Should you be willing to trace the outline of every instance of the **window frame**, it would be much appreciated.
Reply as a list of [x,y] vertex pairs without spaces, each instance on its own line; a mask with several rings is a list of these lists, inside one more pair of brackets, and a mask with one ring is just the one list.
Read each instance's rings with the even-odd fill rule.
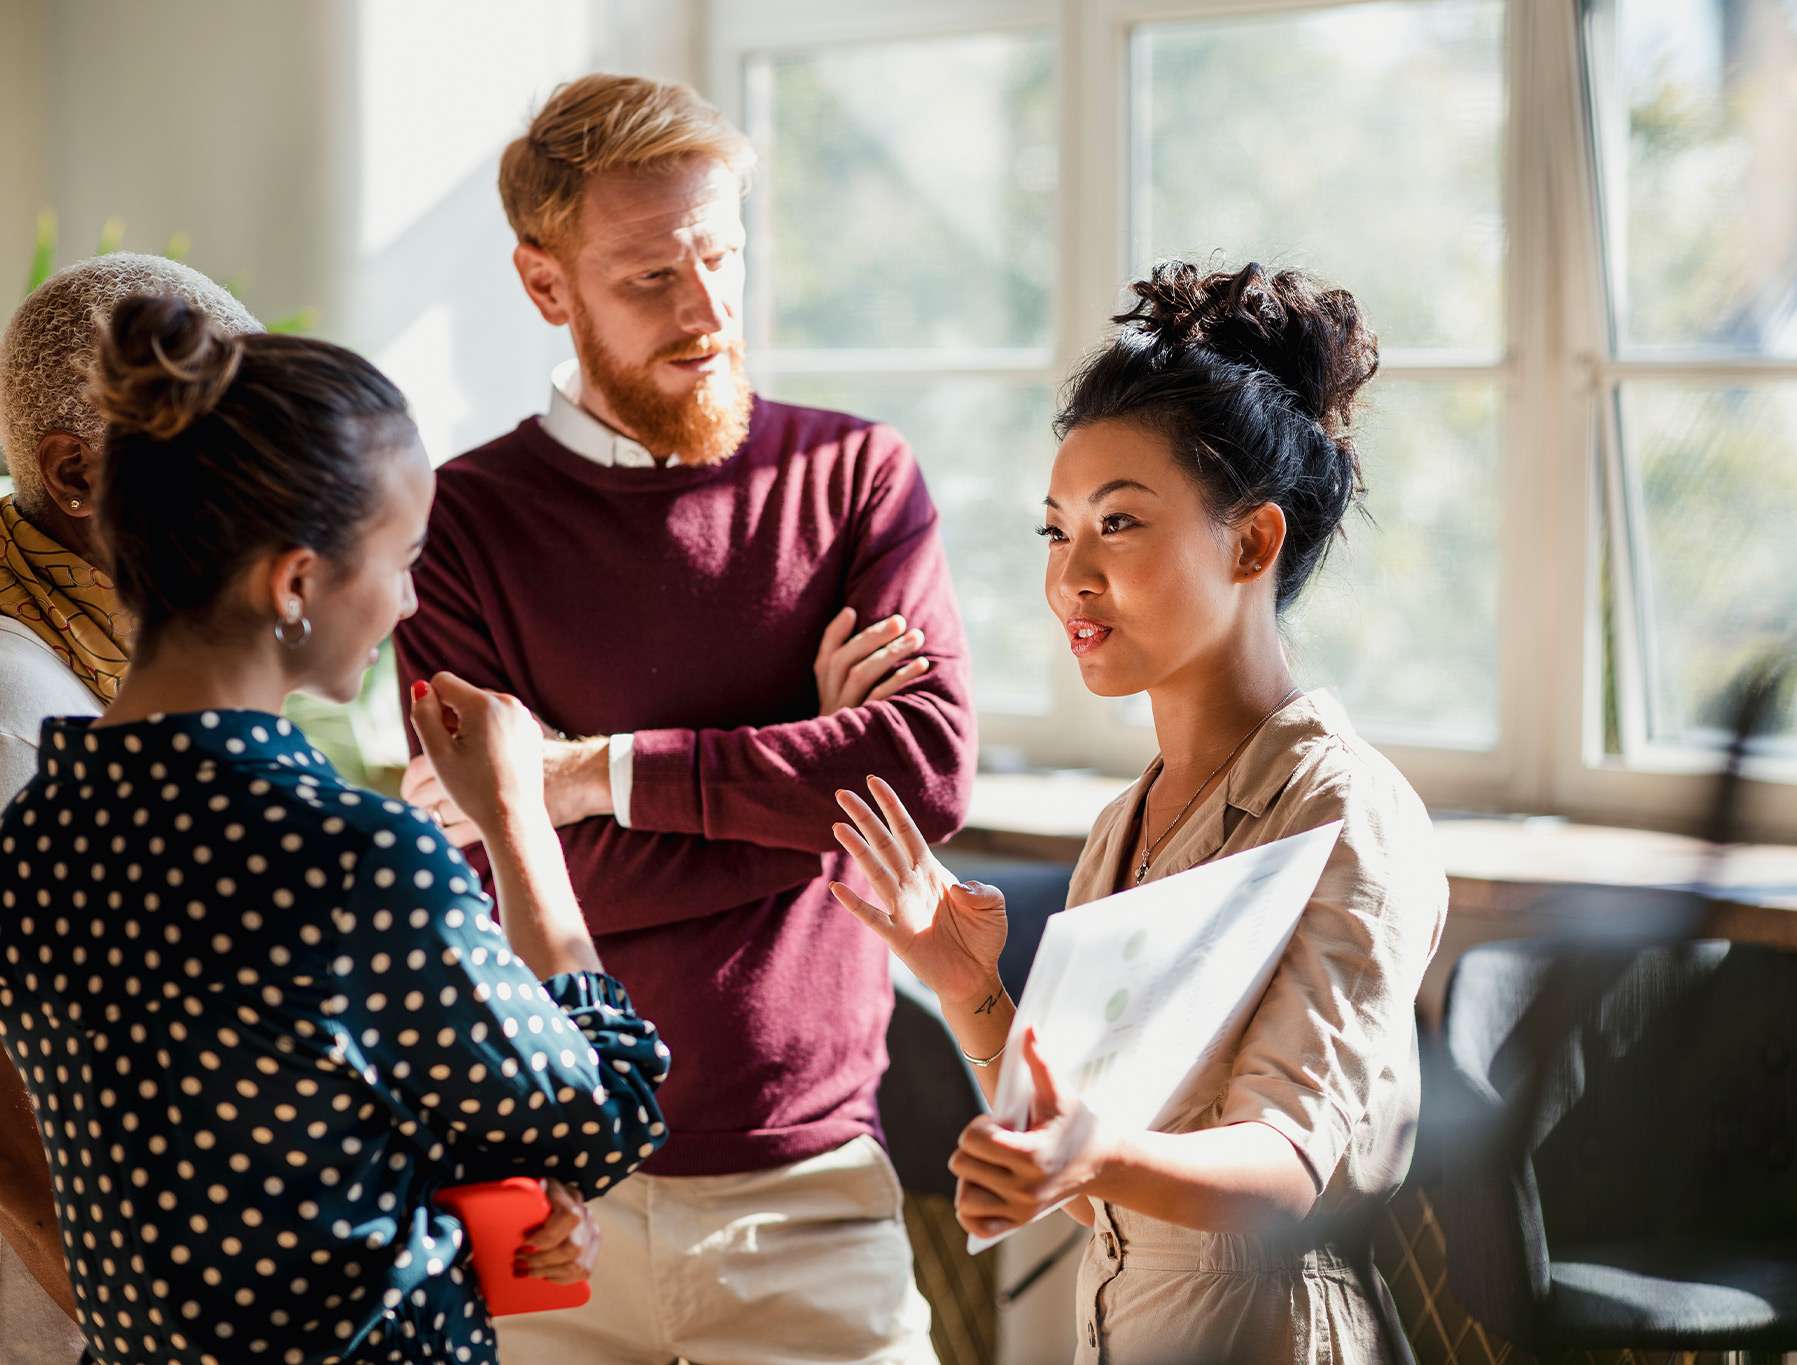
[[[1643,604],[1629,589],[1628,484],[1614,411],[1618,383],[1634,377],[1711,377],[1746,383],[1797,378],[1797,362],[1618,356],[1610,333],[1587,31],[1588,7],[1604,0],[1505,0],[1504,345],[1501,355],[1467,357],[1387,351],[1381,380],[1489,379],[1501,384],[1503,493],[1498,515],[1498,707],[1495,742],[1486,749],[1417,744],[1367,731],[1434,808],[1497,810],[1674,829],[1699,828],[1720,759],[1715,752],[1645,742],[1639,620]],[[1129,108],[1133,37],[1144,24],[1320,10],[1381,0],[912,0],[904,6],[844,6],[828,0],[759,0],[753,7],[712,2],[700,27],[710,98],[748,128],[758,59],[838,45],[1048,28],[1055,39],[1058,156],[1051,346],[1034,350],[954,352],[779,352],[766,345],[768,308],[750,264],[750,363],[758,377],[978,376],[1057,386],[1103,333],[1131,266],[1132,153]],[[1049,710],[1033,715],[981,711],[982,744],[1026,754],[1033,765],[1133,774],[1153,755],[1152,731],[1126,719],[1122,706],[1087,695],[1071,662],[1051,670]],[[1741,810],[1754,837],[1797,839],[1797,765],[1770,759],[1750,762]],[[1599,564],[1607,544],[1620,603],[1614,664],[1623,735],[1623,754],[1604,754],[1605,650],[1599,611]]]

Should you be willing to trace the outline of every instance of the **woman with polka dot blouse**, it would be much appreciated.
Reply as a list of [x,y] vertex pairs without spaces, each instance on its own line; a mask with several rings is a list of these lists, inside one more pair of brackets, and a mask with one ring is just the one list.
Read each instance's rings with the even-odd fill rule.
[[39,772],[0,819],[0,1035],[37,1105],[89,1362],[495,1362],[497,1347],[458,1221],[431,1203],[445,1185],[523,1175],[546,1177],[553,1210],[513,1269],[563,1282],[586,1278],[596,1251],[583,1203],[635,1169],[665,1137],[653,1092],[667,1071],[667,1050],[597,961],[543,804],[539,730],[519,702],[440,674],[414,705],[412,721],[457,804],[479,825],[492,860],[505,929],[462,858],[420,811],[350,786],[277,710],[292,689],[351,699],[378,643],[414,605],[409,569],[421,546],[434,480],[398,391],[366,361],[326,343],[266,334],[230,339],[174,298],[142,298],[118,308],[95,375],[95,399],[111,423],[99,502],[112,574],[139,623],[136,663],[106,716],[45,722]]

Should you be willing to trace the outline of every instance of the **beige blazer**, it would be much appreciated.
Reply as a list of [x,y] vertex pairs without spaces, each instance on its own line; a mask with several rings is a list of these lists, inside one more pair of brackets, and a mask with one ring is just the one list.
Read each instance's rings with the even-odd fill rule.
[[[1321,692],[1292,699],[1249,742],[1218,790],[1155,855],[1150,880],[1340,819],[1343,832],[1237,1050],[1186,1081],[1164,1131],[1181,1132],[1252,1121],[1272,1126],[1292,1143],[1320,1190],[1310,1221],[1322,1232],[1389,1199],[1408,1172],[1419,1102],[1419,1068],[1413,1004],[1445,923],[1447,888],[1425,807],[1397,770],[1355,733],[1335,698]],[[1078,1360],[1082,1362],[1312,1362],[1328,1365],[1386,1360],[1374,1304],[1343,1252],[1328,1244],[1300,1252],[1252,1238],[1188,1230],[1110,1205],[1100,1205],[1078,1278]],[[1158,757],[1136,784],[1101,813],[1074,871],[1068,904],[1081,905],[1114,892],[1136,847],[1143,797],[1161,765]]]

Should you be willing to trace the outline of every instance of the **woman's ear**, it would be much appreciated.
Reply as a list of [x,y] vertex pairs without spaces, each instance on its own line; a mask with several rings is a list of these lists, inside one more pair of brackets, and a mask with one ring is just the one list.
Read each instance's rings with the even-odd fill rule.
[[45,434],[35,452],[45,492],[63,514],[76,519],[93,515],[95,493],[99,479],[101,453],[84,440],[70,432],[55,430]]
[[1237,547],[1236,574],[1241,581],[1251,581],[1271,572],[1285,540],[1287,525],[1283,511],[1276,503],[1266,502],[1256,509],[1235,528]]
[[256,594],[251,606],[259,613],[269,612],[279,621],[296,620],[309,614],[321,585],[322,562],[316,552],[308,548],[293,548],[273,556],[267,562],[265,573],[259,576],[266,587]]

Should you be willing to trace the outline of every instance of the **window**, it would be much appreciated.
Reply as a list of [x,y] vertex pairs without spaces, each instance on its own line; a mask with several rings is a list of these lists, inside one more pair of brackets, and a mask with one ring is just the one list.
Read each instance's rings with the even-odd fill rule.
[[[1790,649],[1797,612],[1797,303],[1797,9],[1779,0],[1598,0],[1587,12],[1594,138],[1598,157],[1608,318],[1606,472],[1610,479],[1610,552],[1628,592],[1616,633],[1621,752],[1646,761],[1714,740],[1727,724],[1740,670],[1774,646]],[[1797,757],[1797,716],[1779,718],[1783,750]]]
[[969,634],[978,703],[986,710],[1030,714],[1047,711],[1051,633],[1040,628],[1040,547],[1031,535],[1050,460],[1051,300],[1056,255],[1052,228],[1056,170],[1051,37],[1036,30],[925,41],[871,42],[758,58],[747,72],[748,129],[767,162],[750,209],[751,358],[760,388],[771,397],[876,417],[894,425],[910,440],[942,515],[944,536]]
[[1489,748],[1497,739],[1497,556],[1504,338],[1503,9],[1498,0],[1405,0],[1307,11],[1141,25],[1130,44],[1132,272],[1168,256],[1307,268],[1350,287],[1380,336],[1383,367],[1369,390],[1362,437],[1373,524],[1352,524],[1289,626],[1301,681],[1336,689],[1363,727],[1387,737]]
[[[766,159],[752,208],[752,362],[765,392],[890,419],[910,436],[937,497],[972,640],[987,757],[1130,771],[1153,747],[1142,712],[1086,697],[1040,602],[1041,549],[1027,533],[1047,475],[1053,393],[1082,353],[1100,340],[1126,281],[1165,255],[1308,268],[1355,291],[1381,338],[1383,362],[1360,427],[1372,522],[1354,526],[1289,624],[1294,660],[1305,683],[1331,686],[1430,801],[1676,825],[1694,821],[1741,666],[1791,638],[1797,607],[1797,177],[1797,8],[1786,0],[1232,0],[1226,7],[1197,0],[931,0],[852,15],[821,0],[785,0],[750,12],[713,8],[713,96],[742,117]],[[1797,727],[1788,715],[1753,784],[1748,818],[1770,832],[1797,833]]]

